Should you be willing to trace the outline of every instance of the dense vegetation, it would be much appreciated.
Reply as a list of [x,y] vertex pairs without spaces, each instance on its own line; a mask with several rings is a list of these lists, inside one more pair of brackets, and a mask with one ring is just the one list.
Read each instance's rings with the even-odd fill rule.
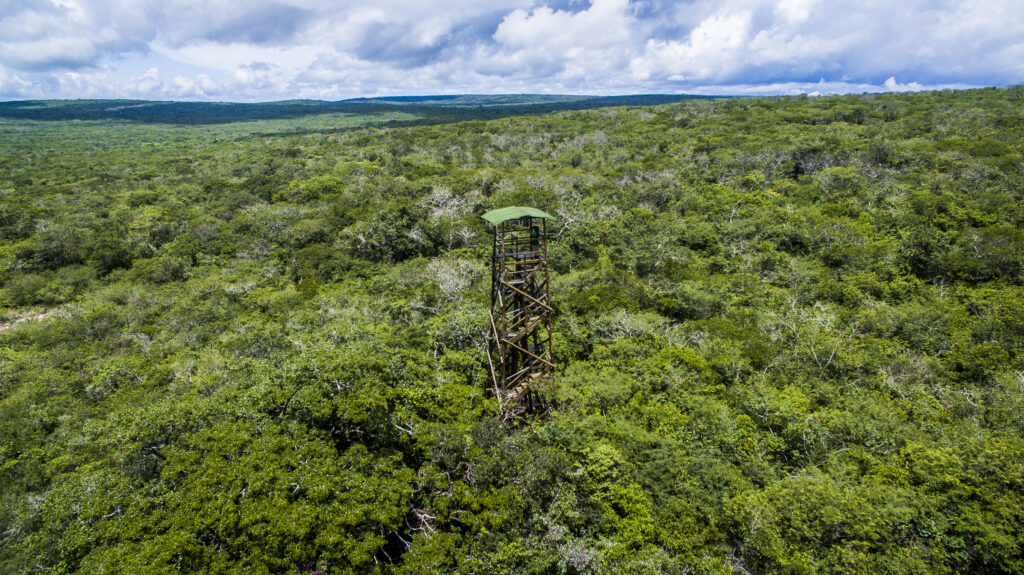
[[[337,131],[325,115],[297,134],[291,120],[190,127],[79,121],[0,120],[0,277],[3,308],[0,338],[0,570],[60,573],[294,572],[327,562],[330,573],[973,573],[1024,572],[1024,149],[1024,89],[898,95],[682,102],[413,127],[362,126],[356,117]],[[558,372],[545,391],[557,406],[545,416],[503,426],[485,386],[488,233],[479,214],[506,205],[534,205],[557,215],[552,250]]]

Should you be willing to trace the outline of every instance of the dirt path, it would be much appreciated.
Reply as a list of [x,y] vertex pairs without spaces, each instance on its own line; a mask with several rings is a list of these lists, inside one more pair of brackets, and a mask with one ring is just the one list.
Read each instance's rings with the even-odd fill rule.
[[0,319],[0,333],[27,321],[39,321],[50,317],[56,313],[55,309],[42,311],[35,309],[33,310],[26,310],[22,312],[6,318]]

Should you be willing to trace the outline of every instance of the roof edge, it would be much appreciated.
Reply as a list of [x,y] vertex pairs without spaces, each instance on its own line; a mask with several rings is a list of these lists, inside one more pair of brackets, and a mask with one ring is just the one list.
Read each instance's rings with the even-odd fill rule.
[[486,212],[482,217],[487,221],[493,225],[498,225],[506,221],[525,217],[529,217],[545,219],[555,219],[551,215],[537,208],[514,206],[497,209]]

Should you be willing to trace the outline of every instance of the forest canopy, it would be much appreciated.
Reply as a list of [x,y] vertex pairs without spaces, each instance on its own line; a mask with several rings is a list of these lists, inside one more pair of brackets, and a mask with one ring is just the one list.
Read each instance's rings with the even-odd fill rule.
[[[394,103],[384,116],[334,113],[189,122],[190,104],[168,108],[183,119],[162,124],[107,117],[53,120],[2,115],[0,135],[0,571],[67,573],[290,573],[325,569],[330,573],[1022,573],[1024,514],[1024,88],[902,94],[685,101],[582,109],[557,100],[529,113],[462,111],[423,123],[418,101]],[[486,389],[489,229],[481,214],[504,206],[530,206],[549,213],[556,372],[542,387],[552,410],[505,425]]]

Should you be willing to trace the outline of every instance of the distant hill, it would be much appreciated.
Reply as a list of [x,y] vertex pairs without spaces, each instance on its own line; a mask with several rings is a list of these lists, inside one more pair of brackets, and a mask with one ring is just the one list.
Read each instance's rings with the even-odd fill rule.
[[57,100],[0,102],[0,118],[43,121],[96,121],[109,120],[139,123],[199,125],[278,119],[293,119],[306,116],[336,113],[363,115],[400,111],[416,115],[420,119],[404,123],[440,123],[521,115],[542,114],[567,110],[580,110],[616,106],[657,105],[698,98],[709,98],[703,96],[663,94],[616,96],[542,95],[521,94],[517,95],[459,95],[405,96],[382,98],[360,98],[332,102],[308,100],[295,100],[261,103],[193,102],[129,100]]

